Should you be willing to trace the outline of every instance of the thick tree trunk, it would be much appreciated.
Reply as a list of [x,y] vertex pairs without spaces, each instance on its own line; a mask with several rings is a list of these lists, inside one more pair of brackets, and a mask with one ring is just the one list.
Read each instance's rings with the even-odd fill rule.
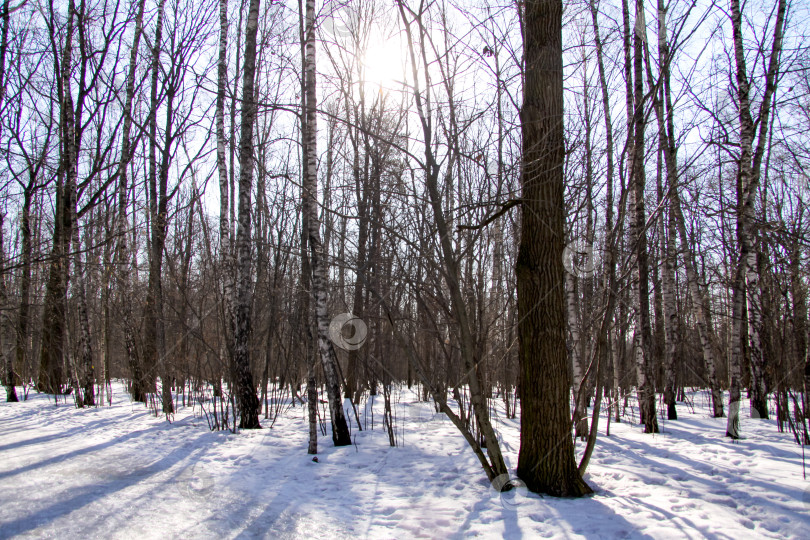
[[73,153],[76,149],[76,136],[73,98],[70,90],[73,59],[74,17],[76,10],[75,1],[69,0],[67,26],[60,59],[56,36],[50,36],[53,49],[55,73],[58,73],[57,89],[60,112],[60,141],[61,145],[60,168],[57,178],[53,238],[53,243],[44,303],[38,384],[38,390],[56,394],[62,391],[64,384],[63,374],[68,272],[68,254],[72,231],[72,209],[75,205],[76,187],[64,178],[69,163],[75,159]]
[[[65,176],[65,213],[70,224],[71,237],[65,239],[65,245],[69,246],[72,240],[74,253],[73,260],[73,295],[77,302],[78,328],[79,334],[78,339],[80,359],[83,372],[83,376],[79,380],[78,365],[74,358],[73,368],[77,395],[74,396],[78,407],[95,404],[93,382],[93,359],[86,296],[84,269],[78,224],[77,211],[78,156],[80,144],[79,135],[76,130],[69,74],[63,78],[64,104],[64,132],[62,169]],[[72,47],[66,43],[65,60],[68,64],[62,68],[66,70],[72,61]],[[83,386],[83,395],[78,395],[79,385]]]
[[65,323],[66,267],[65,225],[63,216],[64,198],[64,182],[59,177],[56,187],[56,204],[55,221],[43,310],[42,335],[40,341],[40,356],[37,389],[42,392],[57,394],[61,392],[64,385],[63,358],[64,327]]
[[251,200],[254,160],[253,134],[256,112],[254,85],[255,81],[257,40],[260,0],[250,0],[245,36],[245,49],[243,75],[243,88],[239,153],[239,163],[240,169],[239,184],[238,223],[236,242],[237,266],[234,342],[234,358],[237,396],[240,414],[240,429],[256,429],[261,427],[258,418],[260,407],[252,374],[250,358],[251,308],[252,301],[251,240]]
[[565,344],[565,310],[563,285],[564,209],[563,192],[564,136],[563,115],[562,0],[535,0],[525,2],[525,77],[524,100],[521,116],[523,139],[522,226],[516,270],[519,320],[518,325],[521,380],[521,441],[517,473],[531,491],[560,496],[579,496],[592,492],[577,470],[570,430],[569,380]]

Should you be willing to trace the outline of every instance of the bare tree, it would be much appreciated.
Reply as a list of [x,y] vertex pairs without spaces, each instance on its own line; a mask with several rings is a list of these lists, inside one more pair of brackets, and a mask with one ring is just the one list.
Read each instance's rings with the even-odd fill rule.
[[243,73],[243,86],[239,155],[240,174],[239,179],[239,201],[238,224],[236,242],[237,264],[234,343],[234,367],[240,416],[239,427],[243,429],[256,429],[260,427],[258,416],[260,409],[250,363],[251,301],[252,288],[251,259],[251,201],[254,161],[253,135],[256,112],[256,106],[254,90],[256,65],[256,44],[258,29],[260,0],[250,0],[245,32],[245,51]]
[[524,27],[525,83],[521,122],[523,133],[522,223],[519,252],[516,267],[519,321],[518,325],[521,380],[521,443],[518,461],[518,474],[530,490],[557,496],[579,496],[593,492],[582,479],[576,466],[570,432],[569,379],[565,343],[565,317],[562,256],[564,244],[563,172],[564,152],[562,36],[562,0],[536,0],[525,2]]
[[329,337],[329,319],[327,311],[327,265],[324,246],[321,241],[317,196],[317,92],[315,53],[315,9],[314,0],[306,0],[306,76],[306,118],[305,147],[306,175],[303,182],[303,208],[307,215],[307,236],[312,274],[312,292],[317,330],[318,347],[325,376],[332,428],[332,440],[337,447],[351,444],[351,439],[342,404],[337,360],[334,347]]
[[782,36],[787,7],[787,0],[780,0],[777,4],[772,47],[769,58],[764,91],[758,114],[759,132],[755,134],[755,124],[751,113],[750,96],[750,82],[746,62],[742,31],[742,18],[739,0],[731,0],[730,13],[733,33],[734,55],[736,66],[737,100],[739,124],[740,147],[737,189],[737,232],[739,257],[737,261],[733,285],[732,334],[730,369],[731,375],[730,402],[726,436],[739,439],[740,380],[743,350],[742,340],[743,310],[747,304],[748,337],[751,360],[751,406],[759,418],[768,418],[767,393],[760,331],[762,309],[757,254],[754,243],[756,237],[754,204],[760,181],[761,167],[767,142],[772,99],[779,73],[779,59],[782,47]]

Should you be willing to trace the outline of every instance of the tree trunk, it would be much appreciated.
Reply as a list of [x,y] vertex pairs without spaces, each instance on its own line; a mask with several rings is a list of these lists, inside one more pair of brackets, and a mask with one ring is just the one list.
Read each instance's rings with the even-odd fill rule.
[[760,335],[761,327],[762,303],[756,252],[754,244],[756,235],[754,203],[760,180],[760,170],[768,132],[772,96],[775,90],[782,44],[782,34],[786,10],[786,0],[779,0],[774,28],[774,37],[758,119],[759,129],[756,148],[752,148],[754,143],[755,125],[750,108],[750,82],[748,78],[742,32],[742,18],[739,0],[731,0],[730,13],[732,25],[734,54],[736,66],[737,99],[740,136],[740,149],[737,188],[737,232],[739,257],[735,276],[732,321],[732,357],[731,362],[732,380],[731,399],[727,435],[733,438],[739,438],[739,405],[740,393],[739,375],[743,358],[742,333],[744,303],[747,304],[747,332],[751,363],[751,398],[752,416],[768,419],[767,394],[764,377],[765,368]]
[[240,429],[260,429],[259,418],[260,406],[256,393],[250,362],[250,350],[252,283],[250,243],[251,239],[251,199],[254,159],[253,132],[256,114],[256,106],[254,90],[256,63],[256,53],[260,0],[250,0],[245,36],[245,49],[243,75],[243,88],[239,153],[239,164],[240,168],[239,183],[238,224],[236,241],[237,267],[234,343],[235,382],[240,414]]
[[[604,56],[598,21],[598,12],[595,0],[590,0],[589,5],[593,27],[599,77],[606,134],[607,177],[606,182],[606,225],[607,237],[605,242],[606,246],[606,264],[607,274],[605,278],[606,290],[614,301],[617,295],[615,279],[616,261],[616,245],[621,236],[621,215],[617,222],[615,231],[613,222],[614,202],[614,143],[610,109],[610,98],[604,66]],[[604,329],[605,334],[596,338],[605,340],[606,357],[613,357],[612,390],[616,422],[620,421],[618,401],[620,374],[615,347],[611,347],[612,324]]]
[[[86,293],[85,274],[76,213],[75,202],[74,200],[73,215],[73,245],[74,253],[73,264],[74,268],[73,295],[76,299],[77,303],[78,329],[79,333],[78,339],[81,370],[81,380],[76,382],[82,386],[83,394],[80,402],[85,406],[95,406],[94,385],[94,366]],[[75,179],[77,163],[73,162],[68,169],[68,175]]]
[[[659,236],[663,253],[662,286],[665,348],[664,355],[664,399],[669,420],[677,420],[675,385],[675,367],[677,319],[675,289],[676,237],[676,215],[673,202],[677,188],[678,173],[676,148],[674,140],[674,125],[670,87],[670,52],[667,34],[666,17],[667,9],[662,0],[658,0],[658,43],[660,78],[658,90],[654,89],[654,82],[650,76],[650,81],[659,133],[659,150],[663,155],[666,168],[668,212],[665,220],[663,211],[659,215]],[[663,200],[664,196],[659,180],[659,199]],[[652,73],[648,53],[647,58],[648,73]],[[666,125],[664,121],[664,106],[666,106]]]
[[229,185],[226,158],[226,139],[224,118],[227,81],[227,43],[228,25],[227,16],[228,0],[219,0],[220,29],[219,52],[217,68],[216,125],[216,159],[219,182],[220,198],[219,231],[223,286],[222,291],[222,298],[225,323],[223,361],[230,362],[233,357],[234,315],[234,256],[231,244],[231,235]]
[[[20,221],[21,251],[22,265],[20,270],[19,287],[19,309],[16,332],[16,342],[14,378],[15,384],[22,382],[20,375],[26,365],[30,347],[29,324],[30,293],[32,276],[32,248],[31,217],[32,189],[25,189]],[[30,170],[31,177],[29,186],[33,186],[36,181],[35,170]]]
[[569,379],[565,345],[565,310],[563,285],[564,209],[563,193],[564,137],[563,115],[562,0],[535,0],[525,2],[525,77],[524,102],[521,117],[523,140],[522,225],[516,270],[519,320],[518,325],[521,380],[521,442],[518,463],[518,475],[531,491],[560,496],[579,496],[593,492],[578,473],[570,431]]
[[[0,270],[0,313],[0,371],[0,377],[7,390],[7,402],[18,402],[15,385],[17,381],[14,368],[14,356],[6,353],[3,343],[11,327],[6,280],[6,272],[3,266],[5,259],[3,236],[3,223],[5,215],[0,212]],[[2,34],[0,38],[0,106],[4,104],[6,82],[5,69],[10,17],[9,8],[10,0],[3,0],[2,11]],[[26,247],[30,253],[30,228],[28,228],[28,213],[30,205],[30,191],[26,189],[24,193],[23,213],[21,226],[23,238],[23,257],[29,256]],[[27,311],[27,289],[26,295],[21,301],[20,315],[19,320],[27,320],[27,313],[23,314],[23,305]],[[18,357],[22,351],[24,359],[24,349],[20,347],[20,337],[18,336],[16,353]],[[25,280],[25,268],[21,280]],[[22,367],[22,362],[18,360],[18,365]],[[26,244],[26,233],[28,236]]]
[[128,205],[128,169],[132,156],[131,140],[132,112],[135,90],[135,83],[139,46],[143,31],[143,19],[145,0],[139,0],[135,23],[135,28],[127,77],[125,101],[123,115],[121,153],[118,169],[119,174],[116,261],[116,295],[121,317],[121,325],[124,336],[124,344],[131,376],[130,391],[133,401],[146,402],[146,387],[141,362],[139,358],[136,345],[132,310],[131,277],[130,269],[131,255],[127,241],[129,224],[127,211]]
[[160,164],[157,159],[157,133],[158,81],[160,70],[160,51],[162,40],[165,0],[159,0],[155,38],[152,53],[151,105],[149,123],[149,204],[151,224],[151,241],[149,247],[149,275],[145,313],[145,350],[147,389],[156,393],[155,381],[159,372],[161,380],[162,413],[169,414],[174,412],[171,394],[171,376],[166,355],[164,305],[162,271],[166,236],[168,223],[168,177],[171,158],[171,148],[173,140],[174,101],[176,90],[174,81],[167,81],[165,88],[165,95],[166,116],[163,136],[164,142],[160,155]]
[[[789,260],[790,276],[790,287],[792,302],[792,313],[794,338],[796,355],[796,365],[800,366],[803,361],[805,363],[803,375],[804,397],[803,407],[805,416],[810,415],[810,396],[808,392],[810,388],[810,366],[807,362],[808,358],[808,320],[807,289],[801,278],[801,248],[799,242],[794,238]],[[801,215],[799,220],[801,224]]]
[[[470,406],[485,442],[490,461],[485,468],[491,482],[508,477],[505,463],[496,434],[490,421],[488,405],[478,374],[479,354],[475,346],[473,328],[466,301],[461,289],[460,278],[459,257],[454,249],[452,240],[453,232],[451,228],[453,205],[449,203],[450,217],[444,212],[445,195],[439,190],[439,176],[442,168],[434,154],[433,141],[433,115],[430,96],[431,89],[428,82],[427,92],[423,97],[419,85],[418,66],[411,27],[413,23],[405,14],[406,7],[400,0],[397,4],[405,30],[413,79],[412,89],[422,131],[425,159],[423,168],[428,199],[434,220],[439,247],[439,256],[444,283],[450,294],[450,315],[458,330],[458,343],[465,373],[461,380],[468,384],[470,395]],[[457,137],[452,141],[449,161],[444,177],[449,180],[454,175],[453,163],[459,156]],[[424,37],[427,32],[420,14],[411,13],[418,28],[420,44],[424,44]],[[446,80],[445,85],[451,108],[451,131],[457,128],[452,114],[453,100],[451,91]],[[562,331],[563,347],[565,338],[564,305],[561,300]],[[450,196],[452,192],[451,185],[446,181],[446,196]],[[567,378],[566,396],[569,396],[571,380]],[[424,73],[428,81],[430,74]]]
[[[577,292],[577,280],[571,271],[565,270],[565,288],[567,325],[570,342],[566,345],[569,352],[569,360],[572,367],[574,404],[575,408],[573,418],[573,423],[575,427],[575,436],[583,438],[587,436],[587,421],[585,403],[585,389],[583,383],[583,377],[582,360],[580,356],[581,349],[580,344],[583,339],[580,333],[579,298]],[[574,253],[571,257],[577,257]]]
[[[635,260],[632,279],[635,313],[635,350],[639,399],[640,421],[644,424],[646,433],[658,433],[654,383],[652,368],[652,333],[650,320],[648,258],[646,230],[645,193],[646,176],[644,163],[645,145],[645,129],[642,51],[646,32],[643,26],[643,0],[636,0],[636,21],[633,42],[633,95],[634,99],[633,118],[634,135],[632,148],[633,156],[629,177],[632,186],[633,200],[633,210],[631,235]],[[627,7],[627,0],[623,0],[625,27],[625,35],[629,34],[629,11]]]
[[315,0],[306,0],[306,30],[307,34],[306,51],[306,154],[307,168],[304,183],[304,207],[308,214],[308,239],[312,270],[312,289],[318,338],[318,347],[324,371],[332,425],[332,438],[335,446],[344,446],[352,443],[342,404],[337,360],[333,345],[329,338],[329,320],[327,310],[327,262],[324,256],[324,247],[321,241],[317,199],[317,108],[315,52]]
[[63,375],[68,269],[68,254],[73,224],[72,220],[76,186],[65,180],[64,176],[75,149],[76,137],[73,99],[70,91],[73,57],[74,15],[76,11],[75,2],[71,0],[69,4],[66,33],[60,59],[60,51],[56,48],[59,41],[55,35],[50,35],[54,58],[54,70],[58,75],[57,89],[60,112],[60,125],[61,145],[60,168],[57,178],[53,239],[48,279],[44,302],[38,385],[38,390],[56,394],[61,393],[64,383]]
[[10,321],[6,282],[6,276],[8,272],[4,269],[5,260],[4,237],[4,223],[5,213],[0,213],[0,364],[2,383],[6,389],[7,402],[18,402],[18,398],[16,392],[13,362],[13,357],[5,353],[5,340],[7,336],[10,325]]

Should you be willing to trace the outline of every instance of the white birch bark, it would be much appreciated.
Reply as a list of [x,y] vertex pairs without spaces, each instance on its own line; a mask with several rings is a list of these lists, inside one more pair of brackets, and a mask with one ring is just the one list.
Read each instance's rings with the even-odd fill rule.
[[759,185],[761,164],[767,138],[771,101],[775,88],[782,45],[782,35],[787,7],[787,0],[779,0],[777,8],[773,42],[770,54],[764,92],[759,111],[759,131],[756,148],[753,147],[755,136],[755,125],[751,113],[750,96],[750,83],[747,71],[742,31],[742,18],[739,0],[731,0],[730,12],[736,73],[740,143],[737,220],[738,249],[739,255],[734,284],[732,323],[732,339],[730,411],[727,427],[727,435],[733,438],[739,438],[739,426],[740,374],[742,362],[742,317],[744,306],[747,305],[749,347],[751,358],[751,400],[752,416],[768,419],[767,391],[764,378],[764,360],[760,334],[762,301],[754,242],[756,237],[754,202]]
[[324,371],[332,425],[332,440],[337,447],[351,444],[351,439],[342,405],[337,360],[333,345],[329,337],[329,319],[327,309],[327,263],[320,235],[320,224],[317,205],[317,93],[315,45],[315,0],[306,0],[306,27],[307,37],[305,54],[306,68],[306,157],[307,167],[304,182],[304,208],[308,215],[308,240],[312,271],[312,291],[317,329],[318,347]]

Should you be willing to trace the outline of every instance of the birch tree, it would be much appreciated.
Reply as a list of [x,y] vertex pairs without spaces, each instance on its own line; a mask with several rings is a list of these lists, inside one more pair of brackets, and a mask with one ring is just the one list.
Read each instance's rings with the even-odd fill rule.
[[318,349],[324,371],[332,428],[332,440],[337,447],[351,444],[351,439],[343,408],[337,359],[333,345],[329,337],[329,319],[327,309],[327,264],[324,245],[321,241],[317,196],[317,99],[315,29],[316,18],[314,0],[306,0],[306,26],[307,38],[305,56],[306,130],[304,136],[306,140],[305,150],[306,174],[303,180],[303,207],[307,220],[307,236],[312,274],[311,284],[317,330]]
[[751,111],[751,83],[746,61],[742,29],[742,17],[739,0],[731,0],[730,7],[737,89],[737,103],[739,127],[739,146],[736,219],[737,249],[738,255],[733,284],[731,350],[730,370],[731,374],[730,403],[726,435],[732,438],[739,438],[740,381],[743,351],[742,339],[743,311],[747,305],[748,343],[751,359],[751,408],[759,418],[768,418],[767,392],[764,377],[764,361],[760,333],[762,307],[757,260],[755,222],[756,218],[754,205],[760,182],[762,162],[767,144],[771,103],[778,79],[779,64],[787,6],[786,0],[779,0],[777,5],[772,44],[757,121],[759,130],[755,132],[756,126]]

